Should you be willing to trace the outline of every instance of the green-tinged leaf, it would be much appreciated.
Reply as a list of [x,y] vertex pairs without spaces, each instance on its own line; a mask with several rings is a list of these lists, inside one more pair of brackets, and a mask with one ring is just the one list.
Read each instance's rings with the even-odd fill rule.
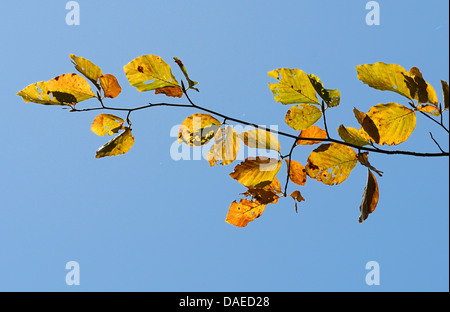
[[329,107],[335,107],[339,105],[340,103],[340,94],[339,90],[331,89],[325,89],[322,82],[320,81],[319,77],[316,76],[312,74],[308,74],[308,78],[309,77],[312,84],[316,91],[319,95],[324,101],[327,105]]
[[95,97],[88,82],[82,77],[76,74],[63,74],[45,82],[43,81],[31,84],[16,94],[21,96],[25,102],[31,102],[49,105],[74,105],[77,103],[90,98]]
[[343,181],[347,179],[350,173],[357,163],[357,155],[353,149],[345,145],[334,143],[322,144],[311,153],[308,158],[308,162],[305,168],[307,173],[310,177],[327,185],[333,185],[342,183]]
[[104,145],[97,150],[96,154],[96,158],[99,158],[109,156],[115,156],[127,153],[134,144],[134,138],[132,135],[130,128],[126,128],[124,132],[112,139]]
[[442,80],[441,81],[441,82],[443,93],[444,109],[448,110],[449,108],[450,103],[449,96],[449,86],[447,82]]
[[193,87],[199,83],[190,79],[185,66],[184,65],[181,60],[176,57],[173,57],[174,61],[178,64],[188,83],[188,87],[197,91],[198,93],[199,91],[197,88]]
[[417,67],[412,67],[409,73],[402,67],[396,64],[388,64],[381,62],[373,64],[360,65],[356,67],[358,74],[358,78],[364,83],[375,89],[385,91],[392,91],[402,95],[411,100],[416,100],[420,103],[429,103],[437,105],[438,101],[435,90],[422,77],[422,75]]
[[131,62],[124,66],[124,70],[130,84],[138,89],[140,92],[153,90],[161,88],[179,86],[179,84],[173,74],[172,74],[170,66],[158,56],[152,55],[143,55],[131,61]]
[[285,122],[292,128],[297,131],[306,129],[311,126],[319,120],[322,115],[321,110],[316,106],[309,104],[302,104],[291,107],[288,111],[285,118]]
[[265,186],[270,184],[278,172],[281,166],[281,161],[277,159],[270,158],[259,156],[255,158],[248,158],[243,162],[242,162],[234,168],[234,172],[230,173],[230,176],[248,188],[262,188]]
[[185,119],[180,127],[178,138],[178,142],[181,144],[183,142],[192,146],[200,146],[205,144],[211,139],[215,136],[215,134],[221,125],[220,121],[208,114],[196,113]]
[[124,120],[121,118],[111,114],[99,114],[94,120],[91,127],[91,131],[100,136],[103,136],[107,134],[112,135],[122,129],[123,129],[123,126]]
[[90,61],[89,60],[82,57],[75,56],[74,54],[70,54],[70,57],[77,71],[78,71],[82,74],[97,86],[99,87],[98,83],[98,79],[103,75],[101,69]]
[[396,145],[407,140],[415,128],[416,122],[416,116],[414,111],[402,105],[395,103],[389,103],[385,104],[381,104],[371,107],[367,115],[373,122],[378,130],[379,136],[379,140],[377,143],[381,145],[385,144],[390,145]]
[[316,92],[307,74],[299,69],[279,68],[269,72],[268,75],[278,80],[278,83],[269,83],[269,87],[273,94],[275,101],[285,104],[306,103],[310,103],[319,104],[318,100],[316,96]]
[[239,203],[233,201],[230,207],[225,221],[230,224],[240,227],[245,227],[250,222],[261,216],[264,210],[266,205],[256,202],[250,201],[246,199],[241,199]]
[[366,188],[365,186],[362,202],[360,206],[360,212],[359,223],[361,223],[367,219],[368,215],[374,211],[376,207],[379,200],[379,191],[377,181],[375,177],[368,168],[368,178]]
[[240,148],[240,143],[235,130],[231,126],[227,126],[226,129],[219,129],[215,135],[214,140],[215,141],[207,155],[207,159],[210,165],[210,166],[219,165],[227,165],[231,163],[235,160]]
[[280,152],[280,145],[277,139],[268,131],[260,129],[255,129],[253,130],[249,130],[238,134],[238,136],[242,141],[246,145],[251,148],[256,148],[270,150],[274,150]]
[[360,130],[350,127],[345,127],[341,124],[337,130],[339,135],[344,142],[355,145],[360,146],[364,146],[369,144],[369,142],[365,139],[364,135]]

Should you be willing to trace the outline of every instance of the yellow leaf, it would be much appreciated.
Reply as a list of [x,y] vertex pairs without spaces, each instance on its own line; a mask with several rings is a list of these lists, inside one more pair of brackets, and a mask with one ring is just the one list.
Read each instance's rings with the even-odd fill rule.
[[374,211],[377,205],[379,198],[379,191],[377,182],[375,177],[368,168],[368,177],[367,184],[364,191],[362,202],[360,206],[360,212],[359,223],[361,223],[367,219],[368,215]]
[[385,104],[381,104],[371,107],[367,115],[373,122],[378,130],[379,138],[378,144],[396,145],[407,140],[415,128],[416,122],[416,116],[414,111],[402,105],[395,103],[389,103]]
[[252,199],[257,202],[264,205],[277,203],[281,193],[281,187],[280,183],[276,177],[275,177],[271,183],[262,188],[249,188],[244,194],[246,197],[251,196]]
[[198,93],[199,91],[197,88],[193,87],[199,83],[190,79],[185,66],[184,65],[181,60],[176,57],[173,57],[174,61],[178,64],[188,83],[188,88],[190,88],[196,90]]
[[140,92],[153,90],[161,88],[179,86],[179,84],[173,74],[172,74],[170,66],[158,56],[152,55],[143,55],[131,61],[131,62],[124,66],[124,70],[130,84],[138,89]]
[[268,131],[260,129],[256,129],[252,130],[249,130],[242,133],[238,134],[238,137],[242,140],[244,144],[251,148],[257,148],[261,149],[274,150],[280,152],[280,145],[277,139]]
[[281,166],[281,161],[276,159],[259,156],[255,158],[248,158],[243,162],[242,162],[234,168],[234,172],[230,173],[230,176],[248,188],[262,188],[272,182],[279,170]]
[[96,153],[96,158],[99,158],[107,156],[115,156],[127,153],[134,144],[134,138],[132,135],[130,128],[126,128],[124,132],[114,138],[98,149]]
[[268,73],[269,77],[273,77],[279,81],[278,83],[269,83],[269,87],[273,94],[275,101],[280,102],[283,104],[306,103],[312,103],[319,104],[316,94],[316,91],[312,84],[308,75],[299,69],[280,68],[273,70]]
[[76,74],[63,74],[52,79],[46,82],[40,82],[31,84],[16,94],[21,96],[25,102],[31,102],[49,105],[74,105],[77,103],[90,98],[95,97],[88,82],[82,77]]
[[360,128],[360,130],[350,127],[345,127],[341,124],[337,130],[339,135],[344,142],[355,145],[360,146],[368,145],[369,143],[366,139],[364,134]]
[[106,134],[112,135],[122,129],[122,128],[124,121],[123,119],[114,115],[110,114],[99,114],[94,120],[91,127],[91,131],[100,136],[104,136]]
[[311,153],[307,160],[306,171],[310,177],[327,185],[333,185],[342,183],[343,181],[347,179],[350,173],[357,163],[357,156],[354,150],[347,146],[335,143],[331,143],[329,144],[322,144]]
[[297,131],[306,129],[311,126],[321,118],[322,114],[320,109],[316,106],[309,104],[302,104],[291,107],[288,111],[285,118],[285,122],[292,128]]
[[[301,131],[298,137],[301,138],[309,138],[326,139],[327,137],[326,131],[321,129],[320,127],[313,125],[306,129]],[[311,145],[320,143],[323,141],[307,140],[298,140],[296,145]]]
[[289,176],[290,180],[294,183],[298,185],[304,186],[306,182],[306,170],[304,166],[298,162],[294,160],[289,161],[288,159],[285,159],[288,168]]
[[155,94],[164,94],[167,96],[172,97],[176,97],[180,98],[183,96],[183,92],[181,88],[178,86],[170,87],[171,86],[167,87],[161,88],[155,90]]
[[419,111],[431,114],[435,116],[440,116],[440,112],[438,108],[436,106],[427,104],[422,104],[417,107],[417,110],[419,110]]
[[90,61],[84,58],[73,55],[75,54],[70,54],[70,57],[76,69],[97,86],[98,86],[97,80],[103,75],[101,69]]
[[402,95],[411,100],[414,99],[421,103],[429,103],[437,105],[438,101],[435,90],[422,77],[422,75],[417,67],[412,67],[409,73],[401,66],[394,64],[386,64],[382,62],[372,64],[360,65],[356,67],[358,74],[358,78],[364,83],[377,90],[392,91]]
[[180,127],[178,138],[178,142],[181,144],[183,142],[192,146],[200,146],[206,144],[209,140],[213,138],[215,134],[221,125],[221,123],[215,118],[208,114],[196,113],[185,119]]
[[253,202],[246,199],[241,199],[239,203],[233,201],[230,207],[225,221],[230,224],[240,227],[245,227],[250,222],[261,216],[264,210],[266,205],[261,204],[257,202]]
[[104,92],[104,96],[110,98],[114,98],[118,96],[121,92],[121,88],[115,76],[110,74],[106,74],[101,76],[100,75],[99,79],[101,86]]
[[216,134],[214,138],[215,139],[215,143],[211,148],[210,152],[208,152],[207,157],[210,166],[219,165],[227,165],[231,163],[235,160],[240,148],[240,144],[235,130],[229,126],[225,129],[220,129]]
[[340,93],[338,90],[332,89],[325,89],[322,82],[320,81],[319,77],[316,76],[312,74],[308,74],[308,78],[309,77],[311,82],[317,93],[324,101],[327,105],[329,107],[335,107],[339,105],[340,103]]

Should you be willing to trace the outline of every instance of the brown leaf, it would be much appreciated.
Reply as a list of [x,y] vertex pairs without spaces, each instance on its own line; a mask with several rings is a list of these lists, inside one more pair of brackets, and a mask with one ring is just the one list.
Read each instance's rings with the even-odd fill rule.
[[170,86],[162,88],[156,89],[155,90],[155,94],[164,94],[167,96],[172,97],[176,97],[180,98],[183,96],[183,92],[181,88],[178,86]]
[[364,191],[362,202],[360,206],[360,212],[359,223],[361,223],[367,219],[368,215],[374,211],[377,205],[379,198],[379,191],[377,182],[375,177],[368,168],[368,177],[367,184]]

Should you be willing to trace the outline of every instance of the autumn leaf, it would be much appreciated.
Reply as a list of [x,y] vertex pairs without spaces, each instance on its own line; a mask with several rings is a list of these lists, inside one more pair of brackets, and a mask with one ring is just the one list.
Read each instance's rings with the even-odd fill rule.
[[138,89],[140,92],[153,90],[161,88],[179,86],[179,84],[171,71],[171,67],[158,56],[152,55],[143,55],[131,61],[131,62],[124,66],[124,70],[130,84]]
[[344,142],[355,145],[360,146],[364,146],[369,144],[369,143],[365,137],[365,136],[361,129],[357,129],[350,127],[345,127],[341,124],[337,130],[339,135]]
[[160,88],[155,90],[155,94],[164,94],[167,96],[172,97],[176,97],[180,98],[183,96],[183,92],[181,88],[182,87],[176,86],[172,87],[170,86],[168,87]]
[[84,58],[73,55],[75,54],[70,54],[71,61],[74,65],[77,71],[78,71],[91,81],[95,85],[99,88],[98,81],[99,78],[103,75],[101,69],[90,61]]
[[441,114],[439,110],[436,106],[427,104],[422,104],[418,106],[417,109],[419,111],[430,114],[434,116],[440,116],[440,114]]
[[207,155],[207,159],[210,165],[210,166],[219,165],[227,165],[231,163],[235,160],[240,148],[240,144],[235,130],[230,126],[225,129],[219,129],[214,137],[214,144],[211,148]]
[[100,75],[99,79],[101,86],[104,92],[104,96],[110,98],[114,98],[118,96],[121,92],[121,88],[115,76],[110,74],[106,74],[101,76]]
[[300,192],[301,191],[295,190],[297,191],[293,191],[290,195],[294,200],[295,206],[295,211],[298,212],[298,208],[297,203],[300,203],[301,201],[305,201],[305,197],[304,199]]
[[134,144],[134,138],[132,135],[130,128],[125,128],[125,131],[120,134],[112,139],[104,145],[97,150],[96,154],[96,158],[99,158],[107,156],[115,156],[127,153]]
[[248,188],[262,188],[267,185],[271,183],[278,172],[281,166],[281,161],[276,159],[259,156],[255,158],[248,158],[236,166],[230,176]]
[[265,186],[262,188],[249,188],[243,195],[252,199],[257,202],[265,205],[269,204],[273,204],[277,203],[281,193],[281,186],[279,180],[275,177],[270,184]]
[[360,212],[359,223],[361,223],[367,219],[368,215],[374,211],[376,207],[379,200],[379,191],[377,181],[375,177],[368,168],[368,177],[367,184],[364,191],[363,196],[362,202],[360,206]]
[[188,83],[188,88],[196,90],[198,93],[199,91],[197,88],[193,87],[199,83],[190,79],[185,66],[184,65],[181,60],[176,57],[173,57],[174,61],[178,64]]
[[363,153],[359,153],[357,156],[359,162],[363,165],[377,173],[380,176],[382,176],[383,172],[378,170],[370,164],[369,159],[368,161],[368,156],[369,152],[365,152]]
[[63,74],[45,82],[44,81],[32,84],[17,93],[17,95],[21,96],[25,102],[31,102],[49,105],[72,105],[90,98],[95,97],[88,82],[81,76],[71,73],[73,74]]
[[285,122],[292,128],[297,131],[306,129],[311,126],[319,120],[322,115],[320,109],[316,106],[309,104],[302,104],[291,107],[288,111],[285,118]]
[[450,103],[449,94],[449,87],[447,82],[442,80],[441,81],[441,82],[443,93],[444,109],[448,110],[449,108]]
[[268,72],[269,77],[273,77],[279,81],[278,83],[269,83],[269,87],[273,94],[275,101],[285,104],[306,103],[310,103],[319,104],[318,100],[316,96],[316,91],[306,73],[299,69],[280,68]]
[[[306,129],[301,131],[298,137],[301,138],[307,138],[314,139],[312,138],[321,139],[326,139],[327,135],[326,131],[317,126],[313,125]],[[296,145],[311,145],[321,143],[323,142],[321,140],[315,141],[317,140],[298,140]]]
[[221,125],[220,121],[208,114],[197,113],[186,118],[183,122],[180,127],[178,138],[178,142],[181,144],[183,142],[192,146],[200,146],[205,144],[214,137],[216,132]]
[[373,88],[384,91],[392,91],[402,95],[411,100],[414,99],[421,103],[430,103],[436,105],[438,102],[435,90],[423,79],[422,75],[417,67],[412,67],[409,73],[402,67],[396,64],[388,64],[381,62],[373,64],[360,65],[356,67],[358,74],[358,79]]
[[277,139],[268,131],[260,129],[255,129],[253,130],[249,130],[238,134],[238,136],[242,141],[246,145],[251,148],[256,148],[270,150],[274,150],[280,152],[280,145]]
[[323,84],[318,77],[312,74],[308,74],[308,78],[309,77],[311,82],[317,93],[324,101],[327,105],[329,107],[335,107],[339,105],[340,103],[340,93],[338,90],[332,89],[325,89]]
[[[379,137],[378,144],[396,145],[407,140],[415,128],[416,122],[416,116],[414,111],[402,105],[395,103],[389,103],[385,104],[381,104],[371,107],[367,115],[374,123],[378,131]],[[369,138],[373,136],[369,134]],[[366,128],[363,129],[367,132]]]
[[257,202],[253,202],[246,199],[241,199],[239,203],[233,201],[230,207],[225,221],[230,224],[240,227],[245,227],[250,222],[261,216],[264,210],[266,205]]
[[285,159],[288,169],[289,177],[292,182],[298,185],[304,186],[306,182],[306,170],[304,166],[298,162],[294,160],[289,161],[288,159]]
[[348,178],[350,173],[357,163],[357,156],[354,150],[347,146],[336,143],[331,143],[329,144],[322,144],[311,153],[308,158],[306,167],[305,168],[308,176],[327,185],[336,185],[341,183]]
[[112,135],[122,129],[123,127],[124,120],[121,118],[111,114],[99,114],[94,120],[91,127],[91,131],[100,136],[103,136],[107,134]]

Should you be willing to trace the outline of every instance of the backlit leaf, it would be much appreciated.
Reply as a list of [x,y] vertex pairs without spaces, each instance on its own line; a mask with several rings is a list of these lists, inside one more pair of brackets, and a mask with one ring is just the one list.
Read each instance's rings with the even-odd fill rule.
[[396,145],[407,140],[415,128],[416,122],[416,116],[414,111],[402,105],[395,103],[389,103],[385,104],[381,104],[371,107],[367,115],[374,122],[379,134],[379,140],[378,144]]
[[277,159],[270,158],[259,156],[255,158],[248,158],[243,162],[236,166],[230,176],[248,188],[262,188],[267,185],[271,183],[278,172],[281,166],[281,161]]
[[261,216],[264,210],[266,205],[257,202],[253,202],[246,199],[241,199],[239,203],[233,201],[230,207],[225,221],[230,224],[240,227],[245,227],[250,222]]
[[363,153],[359,153],[357,156],[359,162],[363,165],[375,172],[380,176],[382,176],[383,172],[378,170],[370,164],[369,159],[368,161],[368,156],[369,152],[365,152]]
[[339,105],[340,103],[340,93],[338,90],[332,89],[325,89],[322,82],[320,81],[319,77],[316,76],[312,74],[308,74],[308,78],[309,77],[311,82],[317,93],[324,101],[327,105],[329,107],[335,107]]
[[309,104],[302,104],[291,107],[288,111],[285,118],[285,122],[292,128],[297,131],[306,129],[311,126],[321,118],[322,114],[320,109],[316,106]]
[[357,163],[357,155],[353,149],[345,145],[334,143],[321,145],[313,151],[312,151],[307,160],[306,171],[309,176],[314,179],[328,185],[332,185],[339,184],[345,180],[346,180],[350,173]]
[[72,62],[77,70],[97,86],[98,86],[98,79],[103,75],[101,69],[90,61],[84,58],[73,55],[75,54],[70,54],[70,58],[72,59]]
[[402,95],[411,100],[414,99],[421,103],[430,103],[436,105],[438,102],[435,90],[422,77],[422,75],[417,67],[412,67],[409,73],[401,66],[394,64],[388,64],[381,62],[373,64],[360,65],[356,67],[358,74],[358,78],[364,83],[377,90],[392,91]]
[[[326,139],[327,137],[326,131],[317,126],[313,125],[306,129],[301,131],[298,137],[301,138],[309,138]],[[296,145],[311,145],[315,144],[322,143],[322,141],[310,140],[298,140]]]
[[99,79],[101,86],[104,92],[104,96],[110,98],[114,98],[118,96],[121,92],[121,88],[115,76],[110,74],[106,74],[101,76],[100,75]]
[[155,90],[155,94],[164,94],[167,96],[172,97],[176,97],[180,98],[183,96],[183,92],[180,86],[169,87],[171,86],[168,87],[160,88]]
[[438,108],[436,106],[427,104],[422,104],[418,106],[417,109],[419,111],[430,114],[436,116],[440,116],[440,112]]
[[281,187],[280,183],[276,177],[275,177],[271,183],[267,185],[262,188],[249,188],[244,194],[245,196],[250,197],[255,201],[264,205],[277,203],[281,193]]
[[134,144],[134,138],[132,135],[130,128],[126,128],[124,132],[112,139],[104,145],[97,150],[96,154],[96,158],[99,158],[107,156],[115,156],[127,153]]
[[367,219],[368,215],[374,211],[377,205],[379,198],[379,191],[377,181],[375,177],[368,168],[368,177],[367,184],[364,191],[362,202],[360,206],[360,212],[359,223],[361,223]]
[[240,148],[240,144],[237,135],[236,131],[228,125],[226,129],[219,129],[215,135],[214,140],[215,141],[207,155],[207,159],[210,165],[210,166],[219,165],[227,165],[231,163],[235,160]]
[[273,94],[275,101],[280,102],[283,104],[310,103],[319,104],[318,100],[316,96],[316,92],[307,74],[302,71],[303,70],[297,69],[281,68],[273,70],[268,73],[269,77],[273,77],[279,81],[278,83],[269,83],[269,87]]
[[337,130],[339,135],[344,142],[355,145],[360,146],[368,145],[369,143],[365,138],[364,133],[360,132],[362,131],[351,127],[345,127],[341,124]]
[[251,148],[257,148],[269,150],[274,150],[280,152],[280,145],[278,141],[273,134],[268,131],[260,129],[256,129],[250,130],[238,134],[238,136],[242,141],[246,145]]
[[121,118],[111,114],[99,114],[94,120],[91,127],[91,131],[100,136],[104,136],[106,134],[112,135],[122,129],[123,127],[124,120]]
[[168,87],[175,87],[180,85],[173,74],[172,74],[170,66],[158,56],[152,55],[143,55],[131,61],[131,62],[124,66],[124,70],[130,84],[138,89],[140,92],[153,90]]
[[289,172],[289,177],[292,182],[298,185],[304,186],[306,182],[307,177],[306,172],[306,170],[304,166],[298,162],[294,160],[289,161],[288,159],[285,159]]
[[32,84],[17,93],[17,95],[21,96],[25,102],[31,102],[49,105],[73,105],[84,100],[95,97],[88,82],[82,77],[76,74],[63,74],[45,82],[44,81]]
[[215,136],[215,134],[221,125],[220,121],[208,114],[196,113],[185,119],[180,127],[178,138],[178,142],[181,144],[183,142],[192,146],[200,146],[205,144],[211,139]]

